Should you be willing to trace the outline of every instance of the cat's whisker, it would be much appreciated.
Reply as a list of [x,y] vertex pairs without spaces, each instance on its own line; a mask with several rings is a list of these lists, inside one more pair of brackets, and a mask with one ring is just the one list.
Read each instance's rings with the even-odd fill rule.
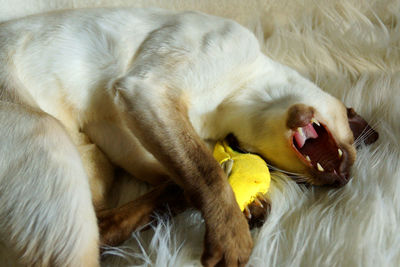
[[271,163],[267,163],[268,167],[273,170],[281,172],[285,174],[297,176],[302,176],[303,174],[287,171],[279,168],[275,166],[270,164]]
[[366,127],[353,143],[353,145],[357,146],[363,143],[364,140],[368,139],[374,132],[374,128],[375,128],[382,122],[378,120],[377,121],[373,123],[370,129],[366,130]]

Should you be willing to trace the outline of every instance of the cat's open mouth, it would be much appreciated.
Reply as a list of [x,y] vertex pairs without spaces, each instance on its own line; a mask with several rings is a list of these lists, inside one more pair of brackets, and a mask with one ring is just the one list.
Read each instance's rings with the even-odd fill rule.
[[343,158],[343,152],[336,143],[336,142],[329,130],[323,123],[319,122],[315,119],[312,119],[307,125],[293,130],[292,139],[292,146],[299,158],[307,165],[320,172],[326,172],[336,174],[340,173],[339,169]]

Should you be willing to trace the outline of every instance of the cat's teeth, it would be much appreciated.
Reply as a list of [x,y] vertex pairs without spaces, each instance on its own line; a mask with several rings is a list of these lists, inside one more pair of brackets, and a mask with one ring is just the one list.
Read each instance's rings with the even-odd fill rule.
[[308,162],[311,162],[311,160],[309,156],[307,154],[306,157],[305,157]]
[[340,159],[342,157],[343,153],[341,149],[338,149],[338,154]]
[[300,126],[299,128],[298,126],[297,131],[301,136],[305,137],[305,135],[303,130]]
[[320,124],[314,117],[313,119],[312,117],[311,122],[316,124],[316,125],[320,126]]
[[317,169],[322,172],[324,172],[324,170],[322,166],[321,167],[320,163],[317,163]]

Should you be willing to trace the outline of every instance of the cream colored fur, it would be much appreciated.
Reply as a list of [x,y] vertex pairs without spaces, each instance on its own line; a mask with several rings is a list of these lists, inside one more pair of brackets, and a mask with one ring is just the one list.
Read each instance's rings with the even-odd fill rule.
[[15,265],[14,259],[18,258],[21,263],[31,266],[48,266],[54,264],[61,266],[96,266],[98,251],[98,238],[97,223],[92,205],[87,177],[81,161],[75,159],[80,157],[77,150],[62,125],[47,114],[2,101],[0,105],[0,119],[2,123],[1,131],[0,152],[3,156],[0,162],[0,175],[1,179],[0,194],[1,207],[0,212],[0,231],[2,252],[7,255],[5,259],[3,254],[1,264],[11,260],[10,266]]
[[[399,261],[399,249],[398,220],[400,214],[397,204],[399,169],[398,163],[399,149],[397,142],[399,131],[396,125],[399,96],[396,90],[399,86],[399,53],[398,2],[378,2],[374,3],[368,2],[334,2],[308,3],[301,5],[282,3],[261,3],[257,10],[262,14],[260,18],[254,16],[255,9],[231,4],[208,6],[208,11],[234,17],[255,31],[260,38],[264,35],[266,39],[262,39],[266,53],[274,59],[292,66],[316,82],[323,88],[342,99],[347,105],[355,107],[364,117],[377,124],[382,137],[376,146],[362,150],[359,154],[354,171],[355,180],[339,191],[330,191],[323,189],[306,190],[282,177],[276,179],[276,184],[271,193],[274,205],[270,218],[261,231],[253,234],[258,239],[249,265],[324,266],[370,266],[374,265],[395,266]],[[198,218],[182,216],[175,221],[183,224],[169,228],[158,227],[153,243],[145,247],[147,253],[137,250],[139,254],[128,253],[128,260],[164,266],[166,262],[171,266],[197,264],[192,260],[199,259],[202,232],[190,226],[197,223]],[[56,6],[46,5],[23,5],[26,13],[59,7],[75,7],[71,4],[52,2]],[[192,8],[207,10],[207,4],[200,7],[191,2]],[[143,243],[152,238],[147,232]],[[187,240],[182,247],[178,246],[183,240]],[[81,5],[92,5],[83,1]],[[12,7],[18,7],[16,2]],[[155,248],[156,252],[150,253]]]

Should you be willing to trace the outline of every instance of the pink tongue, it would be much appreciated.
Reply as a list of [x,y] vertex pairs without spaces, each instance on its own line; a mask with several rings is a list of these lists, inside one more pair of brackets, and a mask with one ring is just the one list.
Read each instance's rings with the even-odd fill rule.
[[297,131],[295,132],[294,137],[296,141],[299,148],[302,148],[304,145],[307,139],[313,138],[314,139],[318,137],[318,135],[311,123],[309,123],[309,124],[303,127],[299,127],[302,129],[303,133],[303,135]]

